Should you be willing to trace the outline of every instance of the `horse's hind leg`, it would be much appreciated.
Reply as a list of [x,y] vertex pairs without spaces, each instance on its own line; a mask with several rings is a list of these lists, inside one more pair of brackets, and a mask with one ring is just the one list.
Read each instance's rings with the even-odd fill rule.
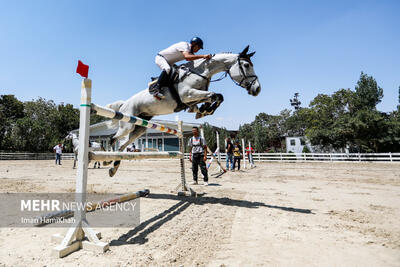
[[[119,149],[120,152],[124,151],[126,147],[135,141],[135,140],[146,132],[146,127],[136,126],[135,127],[133,131],[129,133],[129,137],[128,141],[121,145]],[[114,167],[109,169],[109,176],[112,177],[114,176],[120,164],[120,160],[116,160],[118,161],[114,161]]]
[[77,153],[74,152],[74,160],[73,169],[75,169],[77,160]]

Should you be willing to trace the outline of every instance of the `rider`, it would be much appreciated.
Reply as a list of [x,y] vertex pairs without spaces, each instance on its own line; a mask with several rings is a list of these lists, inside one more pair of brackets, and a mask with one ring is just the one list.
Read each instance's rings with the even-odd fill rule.
[[185,42],[181,42],[174,44],[158,53],[155,58],[155,63],[159,66],[162,71],[159,77],[156,85],[149,90],[150,94],[154,95],[155,98],[160,99],[165,97],[162,92],[162,88],[168,80],[171,68],[171,65],[179,61],[184,60],[190,61],[198,59],[210,59],[212,55],[193,55],[201,49],[203,49],[203,41],[199,37],[195,37],[191,39],[190,43]]

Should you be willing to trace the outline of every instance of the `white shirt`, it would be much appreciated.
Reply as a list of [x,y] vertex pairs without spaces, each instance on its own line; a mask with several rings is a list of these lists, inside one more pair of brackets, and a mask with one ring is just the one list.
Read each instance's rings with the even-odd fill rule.
[[189,52],[191,51],[190,44],[186,42],[181,42],[174,44],[167,48],[159,52],[158,54],[162,55],[167,61],[170,65],[171,65],[179,61],[184,60],[184,56],[183,56],[182,52]]
[[200,136],[197,137],[197,138],[193,136],[193,137],[190,138],[188,142],[188,147],[189,145],[192,149],[192,154],[196,154],[205,152],[203,147],[206,145],[206,142],[204,138]]
[[62,146],[57,145],[52,149],[57,151],[55,152],[58,154],[62,154]]

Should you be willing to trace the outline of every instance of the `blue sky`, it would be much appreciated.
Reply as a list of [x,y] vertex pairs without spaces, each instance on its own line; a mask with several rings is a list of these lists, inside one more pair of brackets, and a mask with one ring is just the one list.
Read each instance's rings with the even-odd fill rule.
[[[224,94],[225,100],[213,116],[206,117],[197,121],[234,129],[241,124],[250,122],[261,112],[273,114],[290,107],[289,100],[295,92],[299,92],[302,103],[306,105],[319,93],[330,94],[341,88],[354,88],[361,71],[373,76],[384,90],[384,98],[378,108],[383,111],[390,111],[396,108],[400,83],[400,1],[191,1],[10,1],[2,0],[0,12],[0,94],[14,94],[19,99],[25,101],[41,97],[78,106],[80,97],[80,78],[75,72],[78,58],[90,66],[89,76],[93,81],[93,102],[102,105],[118,100],[124,100],[146,87],[149,77],[159,75],[159,69],[154,63],[154,57],[157,52],[175,42],[188,40],[193,36],[201,36],[205,42],[205,48],[201,53],[240,52],[247,44],[258,53],[252,58],[263,90],[258,97],[252,97],[243,89],[238,87],[229,79],[211,85],[210,90]],[[194,114],[180,112],[178,118],[194,123]],[[174,120],[177,114],[157,117]]]

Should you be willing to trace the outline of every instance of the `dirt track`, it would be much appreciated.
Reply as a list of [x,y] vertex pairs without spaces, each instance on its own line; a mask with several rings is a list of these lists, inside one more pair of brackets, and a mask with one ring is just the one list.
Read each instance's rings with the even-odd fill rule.
[[[209,187],[195,186],[193,189],[207,193],[203,197],[195,199],[177,197],[171,192],[179,182],[179,163],[175,160],[154,161],[145,160],[122,163],[116,177],[109,178],[106,169],[89,169],[88,187],[90,192],[115,192],[124,193],[149,188],[151,192],[150,196],[141,200],[141,225],[133,229],[100,229],[104,240],[111,243],[110,251],[102,255],[81,250],[61,259],[50,258],[51,248],[57,244],[50,243],[51,234],[61,232],[55,228],[28,228],[0,229],[0,266],[85,266],[89,264],[99,266],[147,266],[152,265],[197,266],[262,266],[400,266],[400,164],[368,163],[270,163],[258,164],[256,168],[227,174],[217,179],[211,179]],[[63,166],[55,166],[53,161],[0,161],[1,192],[72,192],[75,187],[76,170],[72,170],[72,161],[63,161]],[[189,167],[186,163],[188,176],[191,177]],[[210,173],[216,172],[213,166]]]

